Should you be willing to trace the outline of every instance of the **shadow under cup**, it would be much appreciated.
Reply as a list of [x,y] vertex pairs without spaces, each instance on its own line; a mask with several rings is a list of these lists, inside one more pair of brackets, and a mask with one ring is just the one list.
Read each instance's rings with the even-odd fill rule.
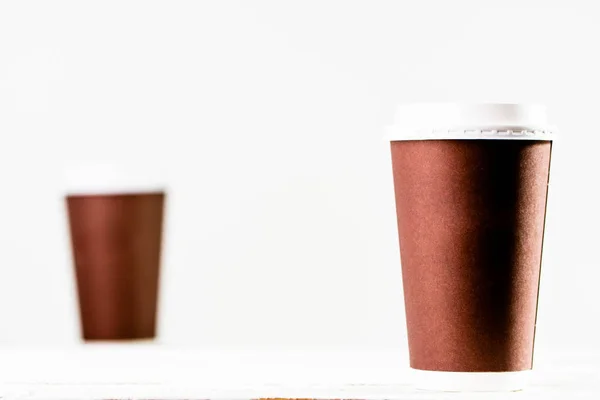
[[75,267],[83,338],[87,340],[118,340],[151,339],[156,336],[156,327],[161,247],[165,192],[153,192],[102,194],[73,194],[66,197],[72,249]]
[[536,140],[415,140],[391,142],[392,159],[411,367],[417,370],[459,372],[499,372],[524,371],[532,368],[535,326],[552,141]]

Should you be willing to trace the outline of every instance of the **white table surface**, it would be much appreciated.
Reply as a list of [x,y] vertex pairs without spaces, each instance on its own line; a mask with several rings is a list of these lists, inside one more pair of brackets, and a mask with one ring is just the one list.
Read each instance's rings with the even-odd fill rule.
[[0,399],[246,399],[267,398],[376,399],[449,399],[460,398],[481,399],[600,399],[600,354],[596,352],[556,351],[537,357],[530,387],[522,392],[469,394],[461,393],[440,393],[416,391],[410,385],[410,372],[406,366],[406,356],[393,350],[363,351],[324,350],[268,351],[187,349],[148,344],[144,345],[86,345],[63,348],[0,348]]

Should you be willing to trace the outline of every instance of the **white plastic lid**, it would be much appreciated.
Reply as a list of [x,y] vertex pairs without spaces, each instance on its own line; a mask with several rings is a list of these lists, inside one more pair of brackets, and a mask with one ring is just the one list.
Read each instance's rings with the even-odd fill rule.
[[112,163],[90,163],[70,166],[64,170],[64,190],[67,194],[74,195],[130,194],[137,193],[153,193],[166,191],[166,182],[155,171],[145,168],[141,165],[136,166],[124,165],[119,165]]
[[387,130],[387,138],[391,141],[414,140],[460,139],[549,140],[553,140],[556,130],[548,123],[545,106],[539,105],[482,103],[480,104],[432,103],[403,104],[398,107],[394,122]]

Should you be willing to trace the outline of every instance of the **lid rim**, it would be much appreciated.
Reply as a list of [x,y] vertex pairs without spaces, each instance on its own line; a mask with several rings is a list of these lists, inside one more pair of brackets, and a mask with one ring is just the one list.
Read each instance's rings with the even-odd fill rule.
[[493,128],[452,128],[446,129],[437,128],[433,129],[420,129],[388,132],[386,136],[389,141],[430,140],[459,140],[463,139],[480,140],[488,139],[503,140],[528,140],[553,141],[557,136],[557,131],[554,129],[505,129],[501,128],[497,129]]
[[166,194],[168,191],[168,186],[165,185],[161,186],[152,186],[136,187],[130,186],[116,187],[101,187],[79,188],[74,189],[68,188],[63,191],[63,195],[67,197],[77,197],[100,196],[123,196],[134,195],[157,194]]

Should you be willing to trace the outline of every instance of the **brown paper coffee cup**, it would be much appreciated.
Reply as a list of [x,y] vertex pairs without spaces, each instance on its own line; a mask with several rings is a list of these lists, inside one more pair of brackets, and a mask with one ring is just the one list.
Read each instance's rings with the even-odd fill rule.
[[151,185],[112,166],[96,166],[76,169],[70,176],[66,197],[72,251],[75,268],[83,340],[141,340],[155,338],[156,328],[163,216],[166,193],[163,186]]
[[523,387],[532,364],[551,152],[553,133],[547,124],[543,107],[507,104],[458,105],[450,104],[402,106],[394,128],[390,130],[391,148],[410,360],[417,386],[424,389],[459,391],[517,390]]

